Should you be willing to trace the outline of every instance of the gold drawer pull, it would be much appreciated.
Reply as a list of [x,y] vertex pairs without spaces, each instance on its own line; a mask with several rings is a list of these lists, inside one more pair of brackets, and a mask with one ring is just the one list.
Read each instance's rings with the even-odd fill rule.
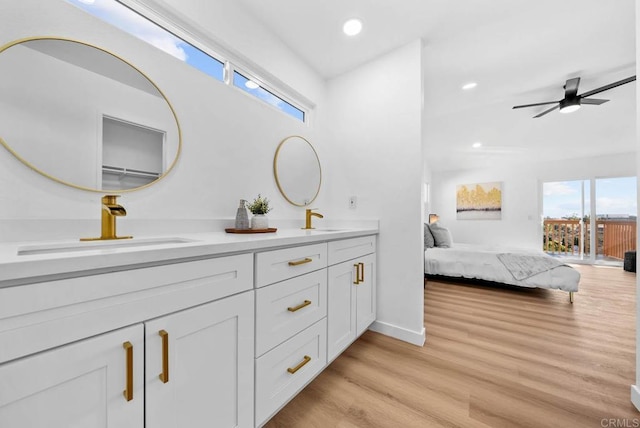
[[296,266],[312,262],[313,260],[310,258],[303,258],[305,259],[294,261],[289,261],[288,264],[290,266]]
[[309,300],[304,300],[304,302],[294,307],[288,307],[287,310],[291,312],[295,312],[311,304],[312,302]]
[[169,383],[169,337],[168,332],[164,330],[160,330],[158,334],[162,339],[162,372],[159,376],[159,379],[164,383]]
[[364,282],[364,263],[361,262],[359,263],[358,264],[360,268],[359,271],[360,272],[360,276],[358,279],[359,282]]
[[125,349],[126,367],[126,386],[123,392],[126,401],[131,401],[133,398],[133,345],[128,341],[123,343],[123,348]]
[[292,368],[288,368],[287,371],[292,374],[295,374],[296,372],[310,361],[311,361],[311,357],[305,355],[303,361],[301,362],[296,366]]

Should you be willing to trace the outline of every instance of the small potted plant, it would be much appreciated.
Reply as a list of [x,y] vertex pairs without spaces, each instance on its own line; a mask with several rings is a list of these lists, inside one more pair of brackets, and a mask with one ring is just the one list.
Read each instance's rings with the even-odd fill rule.
[[269,201],[267,198],[263,198],[259,193],[257,197],[246,207],[251,211],[253,215],[251,222],[251,229],[268,229],[268,219],[266,216],[267,213],[273,209],[269,205]]

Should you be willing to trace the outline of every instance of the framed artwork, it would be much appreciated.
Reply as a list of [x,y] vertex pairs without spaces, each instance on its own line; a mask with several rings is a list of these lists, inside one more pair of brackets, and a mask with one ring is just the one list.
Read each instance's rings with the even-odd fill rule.
[[502,182],[491,182],[489,183],[479,183],[462,185],[458,185],[456,189],[456,214],[458,220],[500,220],[502,207]]

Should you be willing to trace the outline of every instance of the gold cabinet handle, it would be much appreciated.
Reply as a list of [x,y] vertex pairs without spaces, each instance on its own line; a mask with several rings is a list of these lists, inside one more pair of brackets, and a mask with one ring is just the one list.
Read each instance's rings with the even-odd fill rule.
[[296,372],[310,361],[311,361],[311,357],[310,357],[307,355],[305,355],[303,361],[299,363],[299,364],[292,368],[288,368],[287,371],[291,374],[295,374]]
[[357,263],[353,265],[355,268],[355,280],[353,283],[353,284],[358,285],[360,281],[360,277],[359,272],[360,271],[359,264]]
[[359,263],[358,264],[360,268],[359,271],[360,275],[358,279],[359,282],[364,282],[364,263],[361,262]]
[[305,307],[310,305],[312,302],[309,300],[304,300],[304,302],[294,307],[288,307],[287,310],[291,312],[295,312]]
[[127,402],[133,400],[133,345],[128,341],[123,343],[123,348],[125,349],[126,369],[126,373],[125,390],[122,392]]
[[169,336],[168,332],[164,330],[160,330],[158,334],[162,339],[162,372],[159,376],[159,379],[164,383],[169,383]]
[[294,261],[289,261],[288,264],[290,266],[296,266],[312,262],[313,260],[310,258],[303,258],[305,259]]

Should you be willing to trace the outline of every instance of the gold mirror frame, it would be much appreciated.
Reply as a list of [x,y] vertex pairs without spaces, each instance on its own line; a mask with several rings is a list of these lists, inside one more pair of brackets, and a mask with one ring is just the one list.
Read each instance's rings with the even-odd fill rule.
[[[316,199],[319,194],[322,183],[322,169],[318,155],[314,147],[308,140],[301,136],[297,135],[293,135],[285,138],[279,143],[274,156],[273,167],[274,175],[278,189],[287,202],[295,206],[302,207],[308,206]],[[292,138],[298,138],[306,142],[311,149],[317,161],[318,166],[319,180],[317,188],[315,193],[311,199],[306,204],[295,202],[288,197],[283,187],[278,172],[278,156],[285,143]]]
[[78,189],[88,191],[99,193],[111,192],[122,193],[130,192],[146,188],[157,183],[168,175],[172,170],[176,164],[180,156],[182,147],[182,134],[180,124],[176,113],[172,105],[162,90],[143,72],[137,67],[118,55],[105,49],[92,44],[70,38],[47,36],[37,36],[18,39],[8,43],[0,47],[0,54],[12,47],[29,41],[46,40],[52,40],[65,41],[79,44],[96,49],[113,57],[123,62],[142,75],[158,92],[167,104],[176,123],[178,140],[177,148],[174,159],[164,172],[155,180],[138,187],[125,189],[109,190],[97,189],[76,184],[60,179],[48,173],[43,171],[25,159],[20,155],[0,136],[0,143],[10,153],[22,163],[34,171],[49,179],[64,185]]

